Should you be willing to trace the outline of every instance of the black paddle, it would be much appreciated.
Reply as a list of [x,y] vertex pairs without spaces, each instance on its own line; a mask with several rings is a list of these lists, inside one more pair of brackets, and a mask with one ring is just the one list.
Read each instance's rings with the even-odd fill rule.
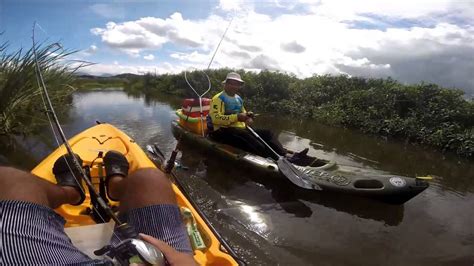
[[313,182],[310,182],[310,177],[305,174],[299,170],[283,156],[279,154],[268,144],[249,126],[246,128],[258,139],[273,153],[278,156],[278,160],[276,162],[278,166],[280,172],[286,177],[294,184],[305,189],[322,190],[321,187]]

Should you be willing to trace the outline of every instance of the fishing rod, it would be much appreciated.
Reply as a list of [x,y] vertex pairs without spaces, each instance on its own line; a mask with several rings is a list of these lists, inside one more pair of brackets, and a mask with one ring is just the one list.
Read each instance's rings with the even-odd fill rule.
[[[196,91],[188,80],[187,77],[187,71],[184,72],[185,80],[189,86],[198,97],[200,111],[200,115],[201,133],[203,137],[205,136],[204,127],[203,116],[202,97],[206,94],[211,90],[211,83],[209,77],[205,72],[205,71],[202,71],[206,77],[208,82],[208,88],[204,93],[200,94]],[[215,50],[207,67],[206,71],[210,69],[210,67],[224,38],[227,33],[227,32],[230,27],[233,20],[233,17],[232,17],[217,46]]]
[[232,17],[226,29],[221,38],[211,59],[211,60],[208,65],[207,70],[209,70],[211,65],[218,50],[227,32],[230,27],[234,17]]
[[[155,265],[164,265],[164,255],[152,245],[142,240],[138,239],[138,235],[134,228],[126,223],[122,223],[118,217],[109,206],[96,191],[89,177],[76,157],[63,131],[51,101],[41,70],[36,51],[35,30],[38,23],[34,22],[32,31],[33,53],[35,65],[35,71],[37,83],[42,92],[41,96],[52,131],[58,145],[60,144],[56,134],[59,133],[63,145],[72,159],[72,167],[76,169],[85,182],[92,197],[95,197],[100,206],[115,222],[120,236],[113,231],[112,232],[121,242],[115,246],[107,245],[100,249],[93,252],[99,256],[105,255],[121,265],[128,265],[130,258],[138,255],[142,261]],[[81,191],[85,194],[80,182],[69,164],[68,160],[64,159],[66,163]],[[96,208],[97,213],[105,224],[105,220]],[[56,44],[62,49],[61,45],[57,43]]]

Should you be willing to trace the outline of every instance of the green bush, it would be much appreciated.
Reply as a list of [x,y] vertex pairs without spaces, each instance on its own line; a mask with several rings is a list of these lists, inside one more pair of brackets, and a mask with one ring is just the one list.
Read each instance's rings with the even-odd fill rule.
[[[409,85],[404,85],[390,78],[384,79],[371,79],[341,75],[337,76],[325,75],[299,79],[293,76],[277,72],[264,71],[257,73],[238,70],[245,82],[240,95],[244,97],[248,109],[264,112],[274,112],[292,115],[296,117],[314,119],[327,124],[355,128],[368,133],[405,139],[409,142],[421,143],[435,147],[443,151],[453,151],[463,156],[470,157],[474,156],[474,102],[463,99],[463,92],[459,90],[442,88],[437,85],[424,83]],[[168,93],[184,97],[196,97],[184,80],[184,73],[176,75],[144,76],[132,82],[130,90],[138,90],[145,94]],[[221,82],[231,69],[207,70],[212,86],[209,97],[222,90]],[[208,85],[201,72],[196,71],[188,75],[194,80],[193,87],[200,88],[199,92],[204,92]]]

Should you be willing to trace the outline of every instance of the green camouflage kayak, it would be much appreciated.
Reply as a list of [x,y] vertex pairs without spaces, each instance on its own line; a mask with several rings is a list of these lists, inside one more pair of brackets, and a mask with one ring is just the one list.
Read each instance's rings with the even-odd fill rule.
[[[324,160],[308,156],[308,158],[294,166],[310,177],[312,182],[316,183],[325,191],[353,194],[376,199],[393,204],[402,204],[414,197],[426,189],[430,184],[425,180],[431,177],[417,177],[415,178],[403,176],[387,174],[373,174],[366,171],[344,171],[334,162]],[[276,178],[285,178],[280,174],[277,163],[270,158],[265,158],[228,145],[216,142],[206,137],[194,133],[187,130],[178,123],[178,121],[172,121],[172,131],[175,138],[186,143],[184,144],[207,149],[231,160],[237,161],[250,167],[270,174]]]

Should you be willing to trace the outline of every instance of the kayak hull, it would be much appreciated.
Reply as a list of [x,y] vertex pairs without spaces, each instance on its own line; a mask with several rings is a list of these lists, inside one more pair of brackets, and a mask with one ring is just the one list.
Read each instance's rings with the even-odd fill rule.
[[[325,191],[351,194],[375,199],[392,204],[402,204],[414,197],[426,189],[430,183],[420,179],[396,175],[377,174],[367,173],[363,171],[344,171],[334,162],[320,160],[315,166],[295,166],[310,177],[312,182],[316,183]],[[279,173],[278,165],[271,159],[262,157],[222,143],[218,143],[206,137],[201,136],[188,131],[184,128],[176,121],[172,121],[172,130],[173,134],[176,138],[196,147],[204,148],[231,160],[240,162],[245,165],[257,170],[267,173],[273,178],[280,178],[287,179]]]
[[[68,141],[74,153],[77,153],[82,158],[84,165],[92,165],[90,172],[92,182],[96,187],[96,191],[99,191],[100,176],[104,176],[105,172],[102,166],[102,159],[98,158],[99,153],[105,154],[109,150],[119,151],[126,157],[129,162],[130,168],[129,173],[141,168],[156,168],[156,165],[149,159],[147,155],[133,139],[120,130],[109,124],[99,124],[88,129],[76,135]],[[178,187],[172,182],[172,188],[176,196],[178,206],[187,208],[191,211],[206,244],[207,248],[203,250],[194,250],[194,257],[199,264],[224,265],[239,265],[231,256],[220,249],[221,244],[217,238],[212,232],[203,219]],[[59,214],[66,220],[66,227],[79,227],[96,224],[96,222],[90,216],[91,196],[86,192],[86,199],[82,205],[78,206],[74,206],[65,204],[55,210]],[[67,152],[63,144],[48,156],[31,171],[34,175],[53,183],[56,183],[52,170],[54,163],[59,157]],[[118,206],[118,202],[110,201],[110,205],[114,206]]]

